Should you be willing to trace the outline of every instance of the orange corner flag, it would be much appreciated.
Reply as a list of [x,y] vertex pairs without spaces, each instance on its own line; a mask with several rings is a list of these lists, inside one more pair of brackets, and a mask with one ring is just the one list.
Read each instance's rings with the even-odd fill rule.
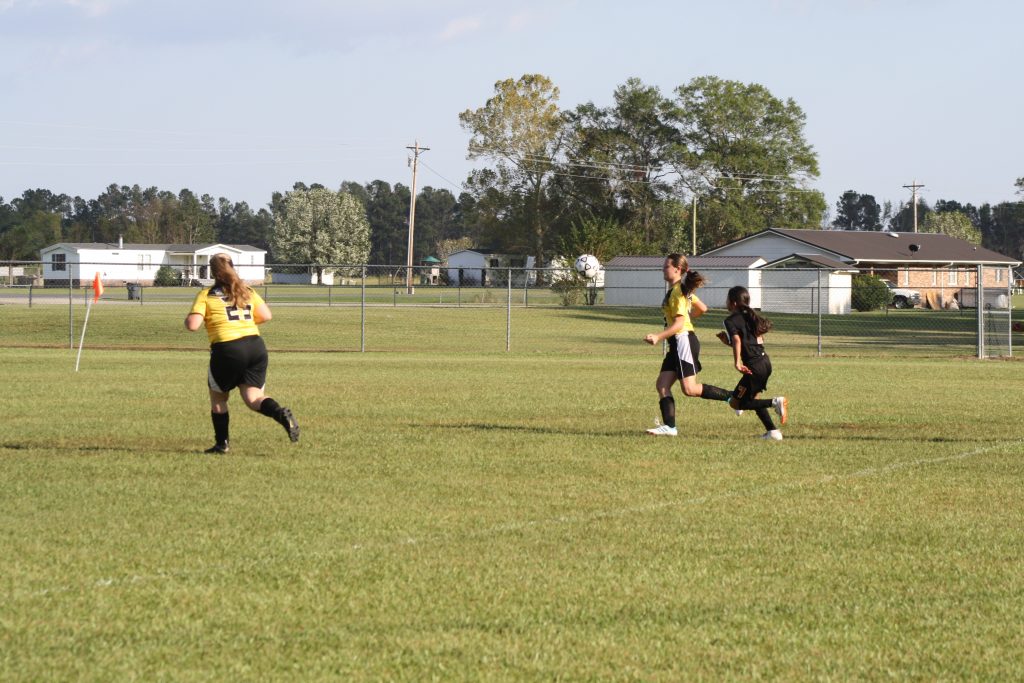
[[102,282],[100,278],[100,274],[97,272],[95,275],[92,286],[94,291],[94,302],[98,301],[101,296],[102,296],[104,289]]

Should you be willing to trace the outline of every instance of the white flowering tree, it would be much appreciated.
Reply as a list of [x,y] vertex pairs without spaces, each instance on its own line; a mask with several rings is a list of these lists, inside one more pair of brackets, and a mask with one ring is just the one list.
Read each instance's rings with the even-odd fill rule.
[[361,202],[349,193],[319,187],[311,189],[297,189],[287,193],[276,208],[271,246],[275,260],[288,262],[313,264],[318,285],[323,283],[323,264],[366,264],[370,249],[370,229],[365,210]]

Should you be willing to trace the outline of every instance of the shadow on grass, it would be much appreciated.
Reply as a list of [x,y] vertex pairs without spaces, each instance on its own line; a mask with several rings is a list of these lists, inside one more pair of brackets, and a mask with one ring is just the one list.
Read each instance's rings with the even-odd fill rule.
[[633,430],[612,430],[571,429],[525,425],[517,425],[479,422],[479,423],[415,423],[411,426],[430,428],[477,431],[516,432],[549,435],[584,436],[612,436],[617,437],[645,435],[643,431]]
[[0,443],[0,451],[53,451],[72,454],[77,453],[86,454],[109,453],[126,453],[134,455],[147,455],[154,454],[193,457],[197,456],[212,457],[236,457],[241,456],[251,458],[271,458],[274,454],[263,452],[246,452],[242,449],[234,449],[226,454],[210,454],[204,453],[204,449],[177,448],[131,447],[115,446],[81,445],[76,446],[26,442],[22,443],[14,442]]

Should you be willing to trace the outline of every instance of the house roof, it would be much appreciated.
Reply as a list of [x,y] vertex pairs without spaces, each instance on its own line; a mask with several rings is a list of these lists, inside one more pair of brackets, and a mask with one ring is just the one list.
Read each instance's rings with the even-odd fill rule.
[[[686,258],[691,269],[710,268],[749,268],[762,261],[761,257],[753,256],[694,256]],[[660,268],[665,260],[665,256],[617,256],[605,264],[605,268],[617,269],[626,268]]]
[[812,266],[816,266],[824,269],[846,271],[855,271],[856,267],[848,263],[829,258],[818,254],[806,254],[794,253],[765,264],[762,268],[768,269],[779,265],[788,261],[797,260],[807,262]]
[[116,243],[74,243],[62,242],[45,247],[40,251],[45,251],[60,247],[64,247],[75,251],[86,250],[144,250],[151,251],[158,250],[179,253],[193,253],[216,246],[221,246],[243,252],[251,252],[266,253],[265,250],[249,245],[226,244],[218,243],[190,244],[132,244],[126,243],[120,246]]
[[[772,228],[729,243],[735,244],[767,234],[775,234],[834,253],[859,263],[950,263],[1019,265],[1020,261],[956,238],[941,234],[925,233],[788,229]],[[916,252],[910,250],[911,243],[920,247]],[[728,245],[706,252],[710,255]]]

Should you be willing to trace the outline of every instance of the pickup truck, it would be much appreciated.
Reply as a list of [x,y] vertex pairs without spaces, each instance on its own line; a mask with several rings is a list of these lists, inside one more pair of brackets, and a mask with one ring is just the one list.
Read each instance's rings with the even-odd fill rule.
[[921,296],[918,291],[910,289],[897,287],[891,280],[882,279],[882,281],[889,288],[892,299],[890,304],[899,309],[915,307],[921,303]]

